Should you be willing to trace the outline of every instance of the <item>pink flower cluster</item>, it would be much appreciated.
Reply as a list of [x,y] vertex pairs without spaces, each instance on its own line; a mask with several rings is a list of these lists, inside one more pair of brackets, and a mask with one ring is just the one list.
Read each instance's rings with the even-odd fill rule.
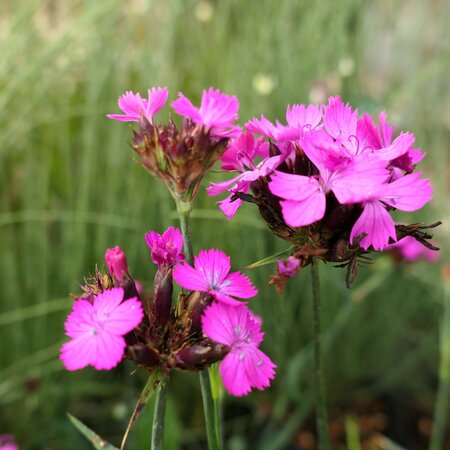
[[[252,388],[263,389],[268,387],[275,374],[273,362],[258,348],[262,340],[261,323],[239,299],[247,299],[255,296],[258,291],[247,277],[239,272],[230,273],[231,267],[230,259],[224,252],[214,249],[200,251],[192,267],[186,263],[182,252],[183,242],[180,230],[170,226],[162,235],[152,231],[145,235],[152,259],[166,282],[171,285],[172,277],[182,287],[189,290],[210,294],[210,305],[202,308],[201,326],[205,336],[228,350],[221,363],[220,370],[226,389],[235,396],[247,395]],[[113,281],[128,287],[114,287],[77,299],[65,323],[66,335],[71,339],[62,345],[60,357],[66,369],[73,371],[91,366],[98,370],[110,370],[123,359],[128,342],[126,336],[143,322],[144,313],[141,301],[136,297],[130,297],[130,279],[125,255],[119,247],[106,250],[105,259]],[[169,292],[168,302],[170,307],[172,289],[167,290],[160,286],[154,295],[153,302],[161,295],[160,291]],[[152,324],[157,328],[165,326],[169,316],[165,315],[165,323]],[[160,316],[148,316],[156,320]],[[141,334],[148,335],[144,329]]]
[[[264,117],[249,121],[245,126],[246,130],[231,143],[222,158],[223,169],[239,172],[236,177],[221,183],[212,183],[207,191],[210,196],[216,196],[228,190],[231,196],[220,202],[220,209],[231,219],[243,201],[235,194],[247,194],[255,180],[261,177],[270,177],[269,191],[279,199],[283,218],[287,225],[294,228],[309,226],[323,219],[327,212],[329,203],[335,201],[342,206],[356,206],[360,211],[351,228],[349,237],[350,243],[356,242],[365,250],[372,246],[374,250],[383,250],[389,243],[397,240],[395,223],[389,212],[395,209],[408,212],[420,209],[432,198],[432,188],[428,179],[421,177],[421,172],[415,172],[416,165],[425,155],[414,147],[414,135],[404,131],[394,138],[394,127],[387,123],[385,113],[380,113],[377,125],[372,116],[365,114],[358,118],[358,111],[343,103],[339,97],[331,97],[327,105],[294,105],[286,110],[286,125],[277,121],[275,125]],[[259,163],[254,161],[257,157],[262,158]],[[260,135],[258,140],[252,135]]]
[[[176,113],[184,117],[189,119],[208,130],[213,137],[220,138],[235,137],[241,129],[233,124],[238,118],[239,103],[235,96],[229,96],[211,87],[207,90],[203,90],[200,107],[195,107],[190,100],[181,93],[179,93],[179,98],[171,103],[171,106]],[[129,91],[119,97],[118,105],[124,114],[110,114],[106,117],[116,120],[126,122],[140,122],[143,117],[151,124],[153,123],[153,118],[166,103],[168,96],[168,88],[154,87],[148,90],[148,99],[142,98],[140,94]]]

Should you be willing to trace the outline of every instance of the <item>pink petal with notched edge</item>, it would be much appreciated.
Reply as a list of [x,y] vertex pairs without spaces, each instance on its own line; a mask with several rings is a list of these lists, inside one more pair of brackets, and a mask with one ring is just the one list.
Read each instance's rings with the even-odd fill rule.
[[322,118],[322,106],[315,105],[311,104],[307,106],[300,104],[295,104],[291,106],[293,107],[288,106],[286,112],[286,120],[289,126],[292,127],[301,129],[305,128],[310,129],[316,128],[319,124]]
[[106,333],[99,333],[94,336],[96,351],[95,355],[91,361],[91,365],[98,370],[110,370],[113,368],[122,360],[126,346],[125,340],[122,336]]
[[396,241],[396,236],[395,223],[382,203],[378,201],[373,201],[365,203],[363,211],[353,227],[350,236],[350,242],[353,243],[354,239],[364,233],[367,235],[361,241],[359,245],[366,250],[372,245],[375,250],[382,250],[389,244],[389,237]]
[[229,180],[217,183],[211,182],[207,189],[206,189],[208,196],[212,197],[215,196],[219,195],[231,188],[242,176],[242,174],[239,174],[239,175]]
[[231,195],[223,200],[218,202],[220,210],[223,212],[226,217],[230,220],[233,218],[237,211],[243,203],[243,200],[239,199],[234,199],[236,200],[231,201],[231,197],[234,195],[232,193]]
[[191,102],[191,101],[180,92],[178,95],[178,99],[172,102],[171,106],[177,114],[187,117],[191,119],[195,122],[200,123],[202,118],[199,111]]
[[215,290],[220,286],[230,270],[231,266],[230,259],[223,251],[215,249],[211,249],[207,250],[201,250],[198,255],[199,256],[194,257],[194,266],[196,271],[202,274],[203,277],[207,280],[210,287]]
[[258,291],[247,276],[242,274],[239,272],[234,272],[226,276],[220,288],[220,293],[223,294],[239,298],[250,298],[257,295]]
[[253,133],[273,139],[278,139],[278,131],[277,127],[272,124],[263,114],[260,119],[254,118],[245,124],[244,128]]
[[220,365],[220,372],[223,383],[227,391],[231,394],[238,397],[249,394],[252,388],[251,381],[247,375],[246,371],[246,367],[241,358],[240,353],[236,352],[230,352],[223,360]]
[[406,132],[402,133],[388,146],[375,151],[376,156],[385,161],[390,161],[395,159],[403,155],[408,152],[411,148],[414,142],[415,138],[412,133]]
[[432,199],[432,187],[428,179],[420,179],[422,173],[418,172],[418,173],[409,174],[402,177],[393,182],[380,187],[380,199],[384,202],[397,209],[408,212],[417,210],[423,207],[426,203]]
[[211,129],[211,135],[215,137],[236,137],[240,129],[232,124],[238,117],[237,113],[239,106],[238,99],[234,96],[230,96],[212,88],[211,87],[208,91],[204,90],[202,96],[201,104],[200,108],[196,108],[192,104],[183,94],[179,93],[179,99],[175,101],[171,104],[176,113],[189,118],[199,124],[204,125],[207,129]]
[[283,172],[275,171],[269,183],[269,190],[275,195],[281,198],[289,200],[302,201],[308,198],[316,193],[322,191],[318,179],[300,175],[288,174]]
[[122,288],[113,288],[102,292],[95,297],[93,307],[96,315],[100,320],[107,319],[113,314],[115,309],[119,306],[123,299],[124,292]]
[[174,279],[178,284],[184,288],[194,291],[199,291],[204,292],[208,291],[209,287],[209,281],[205,278],[204,274],[199,272],[195,269],[186,263],[182,263],[175,266],[172,273]]
[[340,204],[352,204],[375,199],[377,195],[379,187],[388,179],[389,172],[386,168],[386,162],[381,160],[374,156],[363,154],[354,158],[346,160],[332,172],[328,180],[325,181],[327,188],[332,190]]
[[356,132],[358,116],[358,110],[352,111],[351,107],[348,103],[344,105],[339,96],[329,98],[328,106],[325,106],[325,110],[323,118],[324,126],[329,135],[336,139],[347,140],[349,136],[355,136]]
[[294,227],[299,227],[309,225],[323,218],[326,206],[326,196],[322,191],[318,191],[304,200],[300,201],[286,200],[280,202],[282,210],[283,217],[287,225]]
[[93,305],[89,301],[81,299],[77,299],[73,305],[72,312],[68,316],[64,325],[67,336],[71,338],[76,338],[82,334],[88,331],[92,328],[94,311]]
[[64,343],[61,348],[60,358],[63,362],[66,369],[72,371],[82,369],[88,366],[95,359],[96,353],[95,343],[89,334],[83,334],[76,338]]
[[154,87],[148,90],[148,100],[143,99],[146,104],[146,112],[148,117],[152,117],[156,115],[166,102],[168,97],[168,90],[166,87],[160,88],[162,87]]
[[136,298],[132,298],[126,300],[117,307],[114,311],[105,321],[103,328],[106,332],[117,335],[124,335],[137,326],[142,320],[144,315],[141,302]]

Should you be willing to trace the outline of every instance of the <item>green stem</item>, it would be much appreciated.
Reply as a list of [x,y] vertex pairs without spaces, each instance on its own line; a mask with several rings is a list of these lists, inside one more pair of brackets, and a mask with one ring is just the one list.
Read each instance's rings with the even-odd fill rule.
[[321,327],[320,314],[321,310],[320,299],[319,273],[318,268],[318,260],[312,259],[312,285],[313,307],[314,350],[316,385],[316,417],[319,445],[319,450],[330,450],[329,438],[327,430],[328,426],[325,387],[322,364],[321,335]]
[[450,283],[447,282],[444,288],[444,312],[441,323],[440,344],[440,356],[439,379],[439,384],[436,399],[434,415],[432,435],[429,450],[439,450],[444,448],[444,436],[447,423],[448,404],[450,399]]
[[[212,396],[210,377],[206,369],[199,372],[200,383],[202,395],[208,444],[209,450],[218,450],[221,448],[220,441],[220,426],[219,417],[216,417],[217,413],[216,405]],[[191,204],[177,199],[176,203],[184,245],[185,260],[188,264],[193,265],[193,250],[191,237],[190,222]]]
[[154,411],[152,431],[151,450],[164,450],[164,436],[165,414],[167,398],[167,387],[166,380],[162,380],[159,385],[157,389]]

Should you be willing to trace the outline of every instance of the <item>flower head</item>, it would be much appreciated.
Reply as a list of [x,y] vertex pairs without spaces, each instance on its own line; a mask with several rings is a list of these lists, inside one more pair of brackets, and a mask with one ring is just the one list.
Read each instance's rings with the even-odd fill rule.
[[170,104],[176,113],[188,118],[199,125],[203,126],[208,130],[210,130],[211,136],[221,138],[234,137],[239,131],[239,127],[234,126],[234,121],[238,119],[238,112],[239,104],[236,96],[230,96],[217,90],[214,90],[212,87],[207,90],[203,90],[200,108],[195,107],[182,93],[179,93],[179,98]]
[[154,231],[151,231],[144,235],[151,254],[152,260],[160,268],[163,266],[170,267],[181,261],[184,261],[184,255],[182,251],[183,243],[182,235],[179,229],[172,227],[170,227],[161,235]]
[[262,341],[264,334],[261,330],[261,321],[255,317],[245,305],[232,306],[221,303],[214,303],[206,309],[202,318],[202,326],[204,334],[214,341],[230,347],[230,351],[220,364],[220,372],[224,385],[228,392],[235,396],[241,396],[246,395],[254,388],[262,390],[268,387],[275,374],[274,370],[276,366],[258,347]]
[[233,298],[234,297],[246,299],[255,296],[258,291],[247,277],[239,272],[229,273],[231,268],[230,259],[224,252],[214,249],[200,251],[198,256],[194,257],[194,268],[186,263],[175,266],[173,273],[173,277],[178,284],[187,289],[194,291],[207,292],[220,301],[232,305],[240,305],[241,303]]
[[71,340],[63,344],[60,357],[67,369],[72,371],[84,368],[90,365],[99,370],[110,370],[120,362],[124,354],[126,345],[124,336],[140,324],[144,315],[141,303],[135,297],[122,302],[125,291],[121,288],[113,288],[104,291],[96,296],[92,303],[85,299],[79,299],[74,302],[73,309],[65,323],[66,334]]
[[168,88],[154,87],[148,90],[148,99],[143,99],[139,93],[134,93],[131,91],[127,91],[126,93],[119,97],[118,104],[119,107],[125,114],[108,114],[107,117],[111,119],[126,122],[140,122],[143,116],[150,123],[152,123],[153,118],[159,110],[163,107],[167,100],[168,94]]

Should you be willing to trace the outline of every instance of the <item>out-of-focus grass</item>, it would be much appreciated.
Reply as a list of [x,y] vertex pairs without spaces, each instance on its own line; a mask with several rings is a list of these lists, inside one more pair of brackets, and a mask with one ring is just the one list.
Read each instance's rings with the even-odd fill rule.
[[[379,2],[369,4],[351,0],[338,2],[210,1],[131,1],[105,0],[101,2],[3,1],[0,19],[0,374],[0,432],[14,432],[23,448],[81,449],[89,447],[66,420],[68,410],[116,444],[144,381],[143,373],[130,377],[131,364],[108,374],[93,372],[65,373],[56,357],[63,334],[63,320],[71,305],[69,292],[79,292],[79,282],[101,262],[105,248],[119,243],[126,252],[133,274],[150,285],[152,269],[142,234],[176,223],[172,202],[162,186],[131,161],[128,126],[106,120],[105,114],[116,110],[116,97],[127,89],[144,91],[151,85],[168,85],[173,99],[178,89],[197,100],[202,89],[211,85],[240,97],[242,122],[260,113],[282,119],[287,103],[324,101],[328,95],[339,93],[347,100],[373,113],[385,108],[400,127],[415,131],[418,145],[429,154],[421,166],[433,179],[435,198],[426,216],[444,220],[450,216],[446,194],[450,120],[450,48],[445,19],[450,14],[448,2]],[[357,395],[391,393],[395,398],[418,397],[431,408],[437,368],[437,326],[442,307],[438,270],[422,264],[401,270],[381,261],[361,271],[361,278],[351,292],[344,289],[343,272],[330,266],[321,268],[324,303],[327,385],[333,410],[347,407]],[[289,448],[302,418],[310,412],[313,380],[311,371],[309,275],[306,270],[278,297],[265,283],[272,268],[265,266],[250,273],[261,293],[251,306],[264,318],[266,335],[265,349],[278,364],[277,379],[272,389],[240,400],[227,399],[229,448]],[[252,206],[244,207],[232,222],[225,221],[210,198],[200,194],[193,219],[195,247],[221,247],[232,256],[234,267],[241,268],[286,247],[270,235]],[[171,381],[167,449],[198,448],[204,445],[200,396],[196,376],[177,373]],[[148,407],[130,438],[130,448],[148,448],[151,411]],[[444,245],[446,225],[435,233]],[[413,221],[425,219],[425,214],[411,215]]]

